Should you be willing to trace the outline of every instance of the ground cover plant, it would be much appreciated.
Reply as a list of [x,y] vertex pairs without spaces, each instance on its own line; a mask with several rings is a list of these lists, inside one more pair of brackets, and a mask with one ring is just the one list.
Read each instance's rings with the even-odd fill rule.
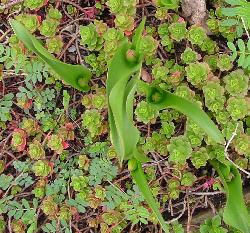
[[[187,232],[191,230],[197,232],[247,232],[249,228],[248,203],[242,196],[242,181],[247,184],[249,145],[249,117],[250,105],[248,93],[249,85],[248,25],[240,7],[247,6],[246,1],[228,1],[208,2],[210,13],[206,24],[212,36],[199,24],[192,25],[182,15],[179,1],[122,1],[48,2],[27,0],[20,3],[1,2],[1,28],[2,32],[0,52],[1,70],[1,129],[0,186],[1,190],[0,209],[0,227],[3,232],[160,232],[162,227],[165,232]],[[192,226],[192,220],[195,210],[211,207],[217,215],[201,224]],[[224,212],[217,212],[213,201],[225,193],[228,198]],[[131,65],[126,69],[121,66],[123,59]],[[19,33],[22,26],[32,34]],[[230,10],[236,5],[238,11]],[[187,222],[177,222],[186,218]]]

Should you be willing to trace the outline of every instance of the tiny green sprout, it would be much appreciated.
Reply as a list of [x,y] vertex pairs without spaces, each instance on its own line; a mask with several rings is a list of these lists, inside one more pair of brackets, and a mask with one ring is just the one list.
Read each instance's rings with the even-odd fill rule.
[[129,49],[126,54],[126,57],[129,62],[135,63],[137,61],[136,54],[135,55],[136,51],[135,50]]
[[88,84],[84,78],[82,77],[78,79],[78,85],[81,87],[86,87]]
[[133,158],[129,160],[128,163],[128,170],[130,171],[134,171],[137,167],[138,163],[137,165],[137,160],[134,158]]

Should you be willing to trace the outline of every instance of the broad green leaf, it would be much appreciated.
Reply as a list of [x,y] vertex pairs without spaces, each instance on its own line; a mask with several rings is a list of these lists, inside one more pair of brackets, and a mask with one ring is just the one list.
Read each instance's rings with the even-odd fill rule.
[[236,16],[236,14],[238,10],[235,8],[222,8],[221,13],[225,15],[226,16]]
[[225,0],[225,2],[231,5],[238,5],[238,3],[239,5],[238,0]]
[[73,65],[64,63],[58,60],[43,47],[30,32],[26,30],[22,24],[15,20],[10,20],[10,23],[13,29],[20,40],[30,49],[35,53],[49,65],[63,80],[73,87],[81,91],[87,91],[91,88],[88,85],[88,81],[90,80],[91,76],[91,72],[86,67],[79,65]]
[[179,7],[179,1],[177,0],[161,0],[161,1],[164,6],[164,8],[169,9],[174,9]]
[[238,229],[243,232],[250,232],[250,220],[249,216],[244,200],[242,192],[242,182],[240,173],[237,169],[231,162],[227,161],[223,163],[216,161],[209,161],[217,170],[221,180],[226,192],[227,198],[226,205],[223,216],[223,219],[225,223]]
[[228,42],[227,45],[229,48],[230,49],[234,52],[235,50],[236,52],[236,47],[235,46],[232,42]]
[[247,48],[250,53],[250,40],[248,40],[247,44]]
[[245,44],[243,40],[242,39],[238,39],[237,44],[239,48],[239,49],[241,52],[245,52]]
[[238,23],[238,21],[234,19],[228,19],[221,22],[222,27],[223,26],[232,26]]
[[245,55],[246,54],[242,53],[239,58],[238,61],[238,66],[243,66],[245,59]]
[[207,115],[205,112],[196,105],[190,101],[181,97],[175,95],[169,92],[163,90],[156,86],[148,84],[140,80],[135,80],[143,87],[144,87],[147,93],[146,96],[147,102],[152,109],[158,110],[162,110],[166,108],[172,108],[177,110],[188,116],[198,125],[213,139],[223,144],[225,143],[223,136],[214,123]]
[[131,171],[131,174],[136,183],[140,189],[144,197],[147,201],[150,207],[153,211],[157,217],[157,218],[163,229],[166,233],[170,232],[169,231],[165,222],[157,206],[157,203],[154,198],[149,187],[144,173],[140,162],[138,160],[137,163],[137,168],[133,171]]

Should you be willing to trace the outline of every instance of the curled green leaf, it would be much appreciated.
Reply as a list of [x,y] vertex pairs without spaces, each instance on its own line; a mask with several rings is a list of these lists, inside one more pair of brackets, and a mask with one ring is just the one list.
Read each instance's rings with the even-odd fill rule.
[[76,65],[66,64],[58,60],[43,47],[30,32],[28,32],[22,24],[15,20],[10,20],[10,23],[14,31],[19,39],[30,49],[35,53],[49,65],[62,79],[73,87],[81,91],[87,92],[90,88],[88,84],[88,80],[89,81],[91,77],[91,73],[88,68],[85,67],[80,65]]

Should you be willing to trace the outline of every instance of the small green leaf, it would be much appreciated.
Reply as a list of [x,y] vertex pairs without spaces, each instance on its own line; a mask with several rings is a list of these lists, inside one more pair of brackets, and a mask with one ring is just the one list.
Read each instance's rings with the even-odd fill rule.
[[239,48],[239,49],[241,52],[245,52],[245,44],[243,40],[242,39],[238,39],[237,44]]
[[239,58],[238,61],[238,66],[243,66],[245,59],[245,55],[246,54],[242,53]]
[[243,66],[244,69],[248,67],[250,64],[250,55],[248,55],[245,60]]
[[238,52],[234,52],[230,57],[230,61],[234,61],[236,58],[238,54],[236,53]]
[[238,10],[235,8],[222,8],[221,13],[225,15],[226,16],[236,16]]
[[236,51],[236,48],[232,42],[227,42],[227,46],[229,47],[229,50],[230,48],[233,52]]
[[222,27],[223,26],[232,26],[236,24],[237,24],[238,21],[234,19],[228,19],[221,22]]

